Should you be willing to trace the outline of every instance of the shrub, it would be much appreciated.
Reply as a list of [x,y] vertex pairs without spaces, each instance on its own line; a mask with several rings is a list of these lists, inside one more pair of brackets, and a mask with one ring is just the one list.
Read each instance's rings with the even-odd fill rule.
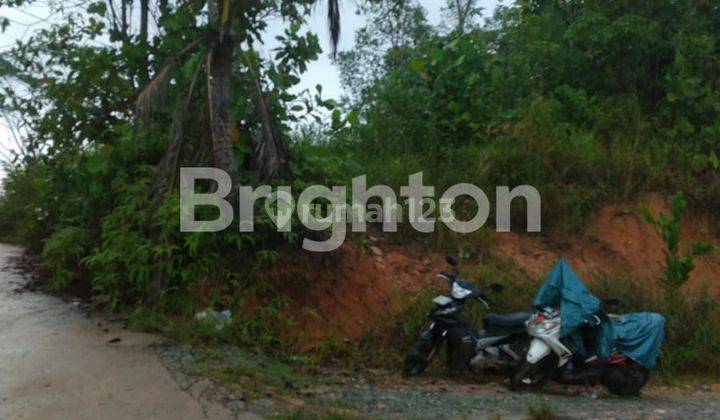
[[686,202],[682,193],[678,193],[670,201],[671,213],[670,217],[662,213],[655,217],[647,206],[641,206],[645,220],[652,225],[656,232],[662,239],[666,247],[666,264],[664,268],[664,275],[662,282],[666,295],[671,298],[676,295],[681,287],[687,283],[690,273],[694,268],[694,258],[712,253],[716,249],[713,244],[698,242],[692,244],[684,255],[680,256],[681,216],[686,206]]

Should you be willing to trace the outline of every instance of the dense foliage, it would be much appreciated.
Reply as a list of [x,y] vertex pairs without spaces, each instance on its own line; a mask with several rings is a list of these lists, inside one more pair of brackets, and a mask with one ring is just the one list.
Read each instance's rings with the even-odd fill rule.
[[[470,181],[483,186],[531,184],[542,192],[545,224],[573,228],[596,203],[628,199],[644,191],[684,191],[696,203],[714,207],[720,198],[719,117],[718,77],[720,6],[713,2],[691,1],[546,1],[519,1],[515,7],[500,8],[488,26],[440,34],[427,26],[411,5],[394,14],[417,20],[400,28],[405,36],[390,35],[384,21],[394,16],[382,9],[363,31],[356,50],[340,55],[344,78],[352,91],[360,92],[353,103],[361,122],[343,135],[349,153],[376,175],[374,181],[400,183],[409,171],[423,170],[436,187]],[[383,60],[373,59],[378,39],[392,39]],[[362,77],[355,74],[357,62],[378,63]]]
[[[179,166],[216,166],[227,170],[235,181],[250,183],[290,177],[287,155],[289,123],[317,112],[315,106],[328,106],[316,92],[289,93],[308,63],[322,52],[316,35],[301,26],[313,7],[313,1],[232,2],[226,1],[141,2],[139,30],[132,1],[121,0],[68,6],[62,2],[50,2],[52,16],[61,15],[60,23],[44,26],[2,56],[3,86],[0,96],[3,112],[16,122],[17,133],[23,136],[4,182],[0,214],[3,236],[41,253],[52,274],[50,285],[57,290],[82,282],[113,308],[119,303],[161,302],[175,308],[188,290],[201,283],[224,280],[229,271],[248,274],[281,243],[292,241],[292,235],[279,237],[263,233],[264,220],[257,220],[258,232],[242,236],[232,230],[218,236],[179,233],[178,172]],[[282,27],[271,58],[263,58],[257,49],[271,21]],[[155,30],[148,30],[148,17],[154,18]]]

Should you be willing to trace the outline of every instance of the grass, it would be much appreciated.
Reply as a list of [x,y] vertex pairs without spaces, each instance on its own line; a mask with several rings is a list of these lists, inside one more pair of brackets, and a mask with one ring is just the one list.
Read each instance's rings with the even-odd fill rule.
[[544,404],[539,405],[532,405],[528,407],[528,420],[554,420],[559,418],[559,414],[551,406]]
[[[252,400],[268,395],[291,395],[314,384],[318,383],[318,378],[287,363],[270,358],[254,354],[236,347],[226,347],[221,348],[213,347],[200,352],[185,368],[187,374],[207,377],[224,384],[239,387],[247,399]],[[332,380],[332,377],[323,377],[320,381]]]
[[297,410],[279,414],[271,418],[281,420],[339,420],[350,419],[354,417],[338,413],[321,413],[316,411],[302,410]]
[[138,307],[130,314],[130,324],[132,329],[144,332],[160,332],[167,323],[166,318],[160,313],[152,309],[144,307]]

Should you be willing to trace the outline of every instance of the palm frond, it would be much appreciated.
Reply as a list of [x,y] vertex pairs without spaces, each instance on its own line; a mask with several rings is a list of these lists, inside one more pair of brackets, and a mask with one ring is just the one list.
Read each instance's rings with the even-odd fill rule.
[[135,109],[136,116],[143,122],[147,122],[152,114],[162,103],[172,70],[180,61],[184,55],[194,48],[198,44],[198,40],[192,42],[185,47],[177,54],[169,58],[163,66],[141,90],[138,95],[136,100]]
[[255,109],[261,124],[261,131],[256,143],[253,157],[257,181],[266,182],[278,178],[287,180],[291,178],[291,172],[288,165],[288,159],[280,129],[272,115],[264,93],[259,75],[255,69],[251,58],[246,51],[241,51],[242,56],[248,68],[256,94],[255,101]]
[[184,133],[183,129],[185,120],[200,71],[204,63],[204,57],[198,61],[187,93],[182,98],[182,95],[178,98],[171,125],[170,140],[168,147],[161,161],[158,165],[150,190],[149,196],[152,200],[159,198],[173,186],[175,182],[175,174],[179,157]]
[[177,63],[173,60],[162,67],[141,91],[137,98],[135,106],[135,112],[138,118],[143,122],[147,122],[154,110],[156,110],[162,102],[170,77],[171,68]]
[[341,32],[339,2],[339,0],[327,0],[328,4],[328,15],[327,15],[329,31],[331,39],[332,54],[334,58],[337,53],[337,49]]

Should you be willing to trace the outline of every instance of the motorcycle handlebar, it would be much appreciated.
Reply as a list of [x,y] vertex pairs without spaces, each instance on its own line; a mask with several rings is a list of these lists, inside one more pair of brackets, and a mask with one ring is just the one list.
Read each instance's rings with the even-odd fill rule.
[[[473,289],[473,293],[470,297],[476,300],[487,307],[490,307],[491,305],[495,305],[494,301],[491,299],[480,289],[471,284],[469,284]],[[456,280],[455,276],[444,272],[440,272],[435,276],[446,281],[452,287]]]
[[495,304],[493,300],[488,297],[488,296],[481,292],[476,296],[476,300],[487,307],[494,306]]

